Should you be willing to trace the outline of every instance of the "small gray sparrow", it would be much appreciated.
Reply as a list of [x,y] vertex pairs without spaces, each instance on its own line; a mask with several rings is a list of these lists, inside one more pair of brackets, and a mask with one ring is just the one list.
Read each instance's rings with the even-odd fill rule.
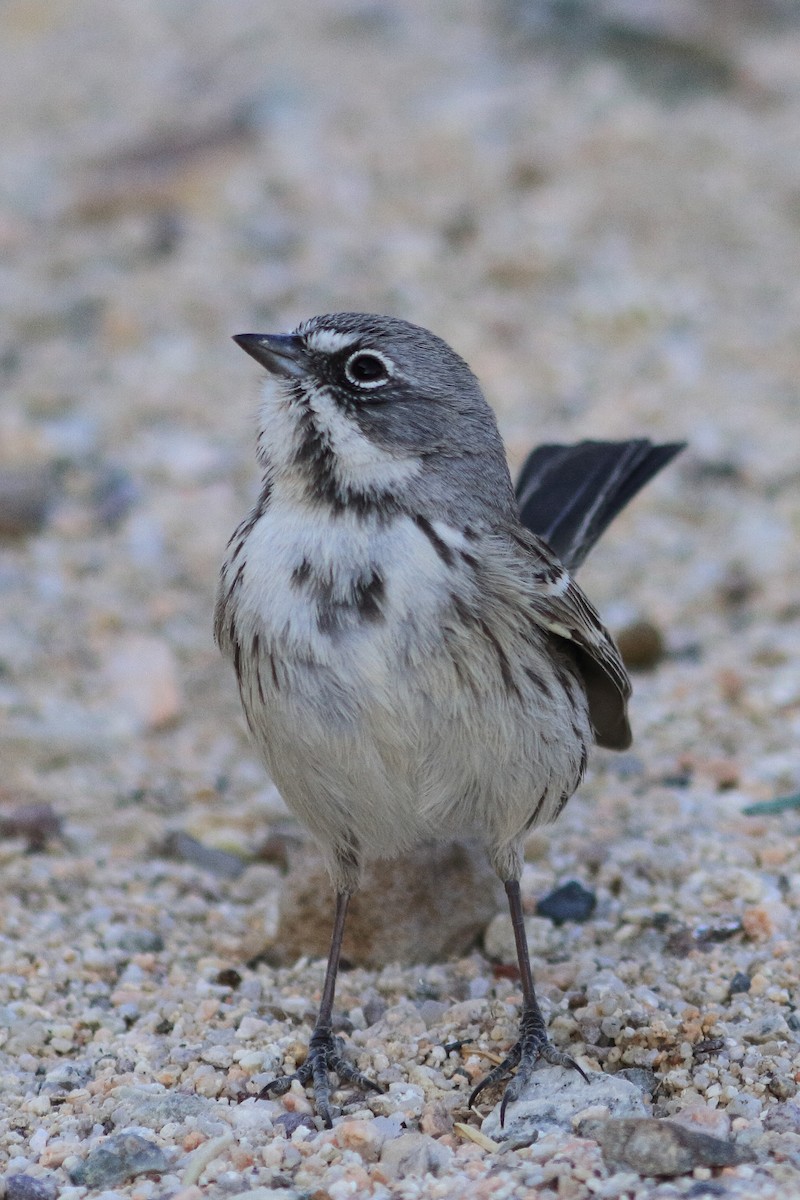
[[263,762],[290,808],[313,833],[325,857],[336,895],[334,928],[318,1017],[306,1060],[296,1072],[272,1081],[262,1092],[284,1093],[294,1079],[313,1086],[317,1111],[331,1124],[329,1073],[363,1088],[381,1089],[351,1065],[331,1030],[334,991],[347,906],[365,861],[393,856],[424,840],[478,834],[507,892],[517,949],[523,999],[520,1036],[504,1061],[475,1087],[471,1097],[517,1070],[504,1092],[502,1110],[520,1095],[537,1060],[578,1067],[549,1041],[532,980],[519,890],[523,838],[534,825],[555,819],[581,781],[591,743],[624,750],[631,738],[626,709],[631,685],[617,649],[591,603],[570,575],[617,512],[681,447],[637,441],[540,447],[529,457],[514,493],[494,416],[467,364],[438,336],[389,316],[347,313],[314,317],[289,335],[245,334],[233,339],[266,370],[256,449],[264,480],[257,503],[229,540],[216,600],[215,637],[233,663],[247,723]]

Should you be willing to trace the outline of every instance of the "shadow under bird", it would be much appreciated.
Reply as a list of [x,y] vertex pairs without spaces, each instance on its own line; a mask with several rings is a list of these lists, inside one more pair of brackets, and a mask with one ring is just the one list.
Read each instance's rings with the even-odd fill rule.
[[256,451],[264,479],[258,501],[230,539],[220,578],[215,611],[215,640],[233,663],[246,720],[259,753],[288,806],[312,831],[324,855],[336,895],[334,926],[318,1017],[306,1059],[297,1071],[270,1082],[261,1093],[283,1094],[295,1079],[313,1088],[317,1112],[331,1125],[330,1075],[361,1088],[382,1090],[352,1065],[331,1026],[334,991],[348,903],[366,861],[391,857],[424,840],[478,835],[506,889],[516,944],[523,997],[519,1037],[503,1062],[480,1082],[469,1099],[509,1076],[500,1111],[520,1096],[538,1059],[581,1069],[550,1041],[534,990],[519,890],[523,838],[533,826],[556,818],[581,781],[591,743],[622,750],[631,743],[627,706],[631,685],[618,651],[595,610],[571,575],[616,514],[683,444],[654,445],[646,439],[539,446],[527,459],[514,492],[495,418],[467,364],[435,334],[396,318],[345,312],[315,317],[287,335],[243,334],[233,340],[268,371],[260,409]]

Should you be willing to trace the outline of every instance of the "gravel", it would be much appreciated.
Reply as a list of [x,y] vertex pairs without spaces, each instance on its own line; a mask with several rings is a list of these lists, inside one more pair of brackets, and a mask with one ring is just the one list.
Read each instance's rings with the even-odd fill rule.
[[[798,490],[800,25],[790,4],[667,0],[659,7],[590,0],[580,29],[568,4],[367,0],[114,5],[15,0],[0,16],[0,842],[0,1177],[7,1200],[259,1197],[513,1197],[537,1189],[569,1199],[721,1196],[751,1200],[796,1194],[799,1186],[800,810],[754,808],[800,792],[800,494]],[[436,329],[482,377],[515,467],[534,440],[645,435],[690,446],[614,526],[581,574],[613,630],[637,630],[633,752],[595,755],[586,782],[554,828],[530,836],[522,887],[537,984],[552,1036],[587,1072],[636,1089],[637,1115],[614,1116],[605,1100],[505,1143],[480,1131],[495,1094],[474,1114],[465,1107],[471,1088],[513,1042],[520,1001],[508,918],[498,909],[480,948],[427,963],[356,966],[341,975],[336,1016],[357,1065],[385,1088],[383,1095],[335,1094],[343,1116],[324,1131],[301,1089],[263,1101],[257,1092],[303,1054],[322,984],[323,963],[308,956],[277,966],[288,813],[248,745],[233,681],[210,639],[213,586],[225,542],[256,491],[252,426],[259,381],[229,336],[245,329],[281,330],[316,312],[355,308],[396,313]],[[597,900],[589,920],[560,924],[536,915],[536,901],[573,879]],[[716,1158],[695,1152],[705,1137],[726,1146]],[[651,1173],[658,1146],[671,1173]]]

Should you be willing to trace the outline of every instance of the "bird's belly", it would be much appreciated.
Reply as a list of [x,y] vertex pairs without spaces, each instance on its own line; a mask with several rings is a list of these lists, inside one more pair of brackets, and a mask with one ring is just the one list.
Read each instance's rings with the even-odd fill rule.
[[450,627],[452,589],[459,586],[458,571],[446,563],[408,517],[398,517],[387,529],[353,529],[346,515],[313,532],[269,518],[269,511],[256,530],[266,543],[252,559],[270,566],[249,574],[246,567],[237,594],[232,640],[245,715],[265,764],[288,805],[327,848],[355,844],[360,859],[391,856],[421,840],[476,833],[495,845],[514,839],[538,808],[541,820],[551,816],[563,792],[574,790],[581,749],[559,709],[557,680],[551,678],[546,699],[521,672],[518,689],[510,691],[490,648]]

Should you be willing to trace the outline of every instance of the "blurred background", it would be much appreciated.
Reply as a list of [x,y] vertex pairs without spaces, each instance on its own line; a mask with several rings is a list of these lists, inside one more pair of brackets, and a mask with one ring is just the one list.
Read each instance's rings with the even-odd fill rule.
[[135,857],[176,824],[209,843],[247,854],[279,806],[245,738],[233,681],[211,640],[215,578],[225,542],[257,487],[252,444],[259,374],[229,339],[234,332],[283,330],[316,313],[346,308],[394,313],[435,329],[472,364],[497,412],[513,467],[535,440],[641,436],[688,439],[690,448],[616,525],[584,572],[584,583],[618,633],[646,622],[640,666],[662,668],[639,677],[634,716],[641,752],[655,772],[693,774],[758,799],[800,785],[795,749],[800,718],[800,609],[798,602],[800,323],[800,14],[792,0],[255,0],[141,0],[130,6],[87,0],[6,0],[0,11],[0,742],[3,805],[50,802],[92,846]]

